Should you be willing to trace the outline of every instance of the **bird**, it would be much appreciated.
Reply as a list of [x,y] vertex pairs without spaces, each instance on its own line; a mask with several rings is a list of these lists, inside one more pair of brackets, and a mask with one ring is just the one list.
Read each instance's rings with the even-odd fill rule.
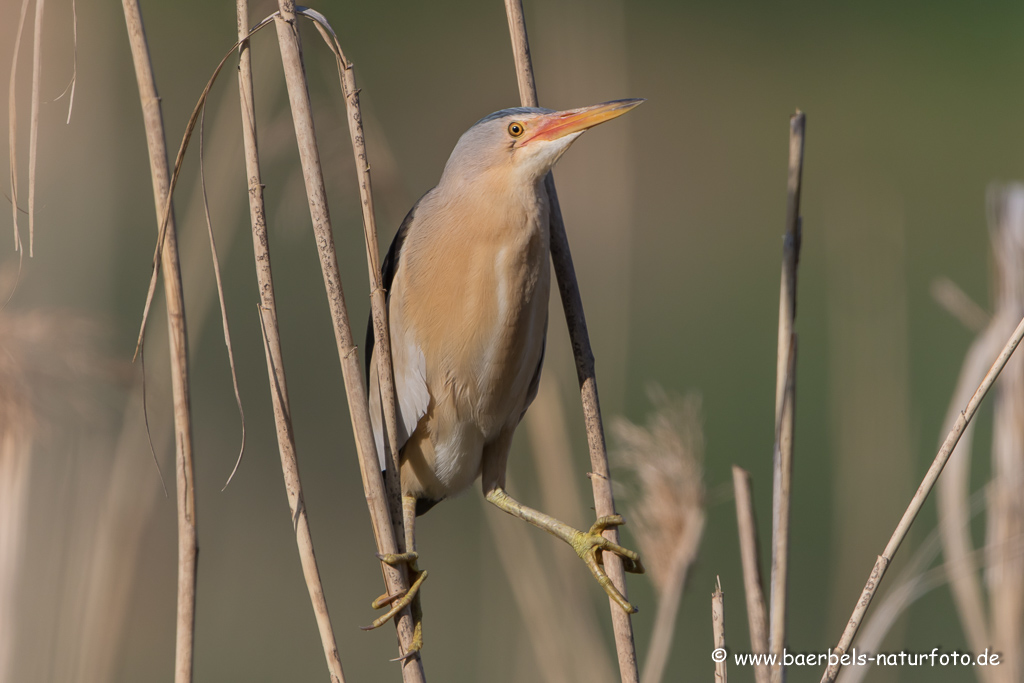
[[[459,138],[436,185],[415,204],[402,223],[381,266],[389,323],[396,405],[401,489],[406,533],[405,553],[379,557],[389,564],[410,563],[415,578],[405,595],[378,597],[373,606],[392,608],[366,629],[380,626],[413,601],[427,573],[416,570],[414,520],[443,500],[469,488],[479,477],[486,500],[503,510],[557,536],[572,546],[610,597],[628,613],[636,612],[603,572],[600,550],[621,555],[626,571],[643,572],[639,555],[606,539],[600,532],[623,523],[621,516],[601,517],[585,532],[517,502],[505,490],[505,471],[514,432],[537,393],[545,351],[551,281],[549,225],[551,206],[544,179],[568,148],[591,127],[618,117],[641,104],[644,99],[625,99],[564,111],[526,107],[503,109],[480,119]],[[381,466],[384,470],[385,434],[371,317],[366,336],[366,365],[371,421]],[[422,645],[417,609],[413,609],[417,625],[414,651]]]

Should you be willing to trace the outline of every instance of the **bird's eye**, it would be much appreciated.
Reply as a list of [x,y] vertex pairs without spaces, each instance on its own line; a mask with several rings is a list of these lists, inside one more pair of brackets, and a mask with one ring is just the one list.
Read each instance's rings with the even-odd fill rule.
[[518,122],[512,122],[508,127],[508,131],[510,135],[517,138],[523,135],[525,128],[523,124]]

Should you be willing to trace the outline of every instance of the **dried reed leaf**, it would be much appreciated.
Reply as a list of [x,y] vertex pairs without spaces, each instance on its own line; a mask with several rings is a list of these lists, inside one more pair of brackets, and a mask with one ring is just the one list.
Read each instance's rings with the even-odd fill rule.
[[44,0],[36,0],[34,28],[33,59],[32,84],[30,119],[29,167],[28,174],[29,190],[28,205],[29,227],[29,257],[33,257],[34,243],[35,196],[38,142],[42,46],[42,18],[45,4]]
[[206,85],[188,121],[176,158],[170,181],[167,199],[161,211],[161,217],[158,229],[158,235],[152,263],[152,271],[142,318],[136,349],[136,356],[142,343],[148,318],[156,288],[159,272],[159,266],[174,194],[183,161],[192,134],[206,103],[208,95],[227,60],[242,43],[271,22],[278,13],[275,13],[262,21],[249,31],[246,37],[236,42],[218,64]]
[[16,79],[19,53],[26,19],[29,0],[23,0],[13,53],[9,84],[9,149],[10,183],[15,250],[22,252],[22,246],[18,221],[18,191],[17,132]]
[[53,101],[58,101],[66,94],[70,91],[68,111],[66,120],[66,124],[70,124],[70,120],[73,108],[74,98],[77,79],[77,0],[72,0],[73,51],[73,72],[69,83],[61,94],[56,97]]
[[238,380],[230,334],[229,324],[216,244],[213,231],[208,199],[203,149],[205,114],[205,107],[200,120],[199,150],[200,182],[203,207],[208,234],[216,286],[220,308],[222,327],[224,340],[227,351],[232,382],[241,424],[241,446],[235,464],[222,490],[226,489],[237,471],[243,457],[245,444],[245,418],[240,395]]

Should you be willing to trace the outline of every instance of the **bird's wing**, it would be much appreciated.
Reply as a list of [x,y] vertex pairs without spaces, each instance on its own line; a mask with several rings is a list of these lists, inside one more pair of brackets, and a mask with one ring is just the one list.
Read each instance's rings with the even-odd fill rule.
[[522,411],[519,417],[520,423],[523,418],[527,409],[532,403],[536,397],[539,390],[539,384],[544,360],[546,353],[546,345],[548,321],[545,318],[544,332],[540,356],[533,376],[527,391],[526,400]]
[[[411,337],[402,320],[397,318],[391,304],[392,286],[399,268],[402,248],[417,211],[415,205],[403,221],[391,245],[382,265],[382,284],[385,289],[390,321],[395,387],[397,401],[398,423],[398,449],[402,448],[428,409],[430,396],[426,383],[425,358],[420,348]],[[384,429],[378,384],[375,371],[375,363],[373,325],[371,313],[366,335],[366,361],[367,379],[370,390],[370,414],[381,468],[385,468]]]
[[[385,291],[386,302],[390,302],[391,289],[397,269],[400,254],[416,211],[417,202],[405,217],[392,242],[381,267],[382,285]],[[372,384],[370,380],[370,366],[375,344],[373,329],[372,310],[368,318],[365,345],[365,364],[368,384]]]

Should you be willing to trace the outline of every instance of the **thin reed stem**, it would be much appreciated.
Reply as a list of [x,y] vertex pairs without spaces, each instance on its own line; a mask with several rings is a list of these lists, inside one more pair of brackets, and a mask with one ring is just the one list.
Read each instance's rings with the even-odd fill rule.
[[799,259],[801,236],[800,200],[804,143],[805,115],[798,110],[790,119],[789,164],[787,190],[787,231],[785,235],[780,293],[775,422],[776,428],[773,462],[773,543],[770,597],[769,651],[778,657],[779,663],[772,666],[771,677],[772,683],[781,683],[783,679],[781,656],[785,643],[787,598],[790,501],[795,413],[795,388],[796,336],[794,329],[796,310],[797,267]]
[[[965,408],[961,413],[944,441],[884,550],[878,557],[836,648],[832,651],[841,656],[848,651],[870,604],[887,569],[937,480],[957,443],[970,421],[976,413],[980,404],[1024,336],[1024,319],[1022,319]],[[837,663],[828,667],[822,677],[821,683],[830,683],[835,680],[842,665]]]
[[236,7],[238,36],[240,40],[238,81],[242,118],[242,126],[255,263],[260,300],[259,309],[282,471],[303,572],[315,615],[328,668],[333,683],[343,683],[345,679],[315,556],[301,484],[278,323],[257,142],[250,48],[248,39],[249,25],[247,0],[237,0]]
[[[551,253],[574,354],[582,401],[592,468],[591,478],[597,518],[616,514],[609,470],[604,431],[599,402],[594,361],[580,293],[553,177],[550,173],[544,181],[550,200]],[[521,0],[505,0],[522,106],[537,107],[538,101]],[[639,677],[631,617],[609,598],[621,678],[624,683],[637,683]],[[606,573],[618,591],[628,600],[622,558],[605,552],[604,559]],[[618,531],[612,527],[603,534],[613,542],[618,543]]]
[[713,638],[716,656],[712,658],[715,662],[715,683],[727,683],[726,643],[725,636],[724,594],[721,588],[720,577],[716,577],[716,589],[712,595],[712,606]]
[[688,572],[695,559],[696,549],[681,544],[675,552],[669,565],[664,589],[660,592],[649,645],[644,661],[641,683],[661,683],[671,654],[684,589]]
[[[312,113],[302,60],[294,1],[279,0],[279,13],[275,20],[317,249],[321,265],[356,443],[363,483],[378,548],[382,554],[395,554],[398,550],[394,526],[390,517],[384,484],[381,477],[370,419],[366,390],[363,383],[341,282],[326,198],[326,191],[316,143]],[[389,594],[403,593],[409,587],[406,567],[394,567],[381,563]],[[406,607],[396,620],[402,654],[409,654],[413,636],[413,626],[410,610]],[[419,655],[403,659],[402,669],[404,682],[426,681]]]
[[197,541],[187,338],[184,302],[173,211],[170,205],[170,183],[161,109],[149,55],[140,7],[137,0],[123,0],[123,7],[136,73],[146,132],[158,225],[166,217],[165,239],[159,258],[164,279],[167,312],[176,446],[175,454],[178,520],[178,577],[175,664],[175,683],[190,683],[192,675],[195,616]]
[[[762,583],[759,546],[749,473],[741,468],[734,465],[732,469],[740,547],[743,571],[745,595],[752,652],[756,654],[768,653],[768,622]],[[770,679],[770,672],[766,664],[757,664],[754,669],[756,683],[767,683]]]
[[414,549],[404,547],[405,539],[401,495],[396,400],[386,296],[383,285],[378,240],[373,203],[370,167],[366,150],[359,99],[359,90],[356,86],[353,66],[341,55],[339,46],[339,59],[349,130],[358,180],[369,274],[372,323],[377,359],[376,365],[386,433],[385,448],[385,485],[392,522],[403,553]]

